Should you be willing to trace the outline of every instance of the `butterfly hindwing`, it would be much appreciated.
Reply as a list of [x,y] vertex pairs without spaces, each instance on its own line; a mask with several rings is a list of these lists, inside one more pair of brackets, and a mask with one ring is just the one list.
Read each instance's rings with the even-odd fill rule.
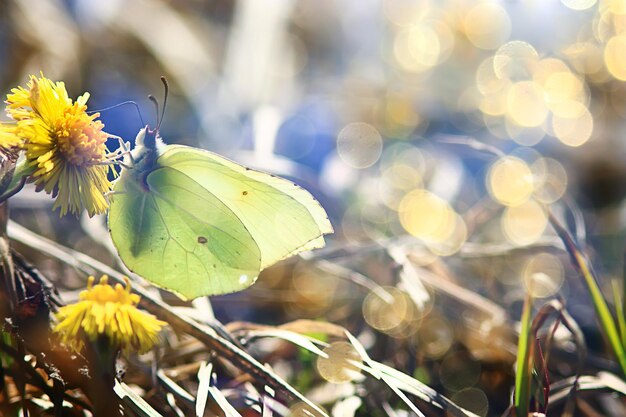
[[202,295],[222,294],[242,290],[253,283],[260,270],[260,250],[248,230],[232,211],[209,191],[195,181],[179,171],[168,167],[160,167],[146,175],[147,190],[132,177],[121,178],[116,185],[109,215],[111,234],[120,255],[129,269],[159,286],[173,291],[187,298],[195,298]]

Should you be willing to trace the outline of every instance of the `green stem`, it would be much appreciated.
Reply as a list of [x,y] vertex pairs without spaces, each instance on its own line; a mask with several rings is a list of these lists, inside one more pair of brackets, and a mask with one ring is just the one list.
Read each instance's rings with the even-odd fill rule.
[[115,384],[115,361],[117,354],[117,349],[111,346],[110,342],[106,336],[101,336],[93,342],[88,342],[85,346],[85,354],[88,360],[91,373],[91,378],[88,387],[89,398],[93,405],[93,409],[94,417],[116,417],[121,416],[119,407],[119,403],[113,389]]
[[16,165],[15,170],[12,174],[11,180],[7,187],[3,189],[2,193],[0,196],[0,202],[4,201],[21,190],[23,187],[28,176],[32,174],[35,170],[33,166],[27,165],[25,160],[23,160]]
[[621,295],[621,290],[620,285],[617,280],[612,280],[612,285],[613,297],[616,311],[618,328],[619,329],[620,339],[623,347],[626,348],[626,318],[624,314],[624,310],[623,299]]
[[527,416],[530,399],[530,388],[534,343],[530,342],[531,330],[531,321],[532,299],[531,295],[527,294],[524,304],[521,319],[521,329],[518,344],[514,403],[517,416]]
[[626,375],[626,353],[622,344],[617,327],[611,313],[599,287],[592,273],[580,252],[575,252],[574,257],[582,274],[592,298],[593,302],[594,308],[604,330],[607,338],[616,356],[623,374]]
[[571,258],[574,265],[580,272],[591,296],[593,305],[597,316],[603,331],[616,357],[621,369],[623,375],[626,375],[626,352],[621,340],[616,323],[596,280],[595,276],[583,254],[567,231],[550,212],[549,215],[550,222],[557,233],[563,242]]

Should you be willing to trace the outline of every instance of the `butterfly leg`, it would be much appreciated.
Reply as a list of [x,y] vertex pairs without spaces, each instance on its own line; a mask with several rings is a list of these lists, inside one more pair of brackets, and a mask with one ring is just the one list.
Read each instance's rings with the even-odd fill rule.
[[115,135],[109,134],[108,133],[108,137],[114,139],[118,140],[120,146],[118,150],[115,152],[118,152],[120,156],[121,155],[128,155],[130,159],[131,163],[133,166],[135,162],[130,149],[130,142],[126,142],[120,137]]
[[112,190],[103,194],[104,197],[107,198],[114,195],[119,195],[126,194],[126,192],[124,191],[116,191]]

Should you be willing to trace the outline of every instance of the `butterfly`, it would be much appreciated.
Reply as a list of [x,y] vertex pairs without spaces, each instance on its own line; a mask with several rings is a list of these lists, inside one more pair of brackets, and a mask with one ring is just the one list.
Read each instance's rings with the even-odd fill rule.
[[147,126],[139,131],[127,165],[113,186],[108,217],[108,225],[113,242],[124,264],[132,271],[159,287],[172,291],[184,299],[235,292],[246,288],[253,284],[262,270],[279,261],[300,252],[325,246],[324,235],[334,231],[324,209],[309,192],[292,182],[277,176],[248,168],[209,151],[181,145],[164,145],[158,131]]

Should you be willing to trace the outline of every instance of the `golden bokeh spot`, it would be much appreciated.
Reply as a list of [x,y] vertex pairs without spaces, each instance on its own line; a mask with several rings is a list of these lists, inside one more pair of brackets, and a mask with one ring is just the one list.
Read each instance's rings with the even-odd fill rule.
[[522,127],[506,118],[505,125],[506,131],[510,139],[523,146],[527,146],[528,147],[533,146],[540,142],[546,135],[546,133],[542,126],[528,127]]
[[559,200],[565,193],[568,181],[567,174],[562,164],[554,159],[541,157],[532,164],[532,172],[535,173],[536,183],[534,194],[534,198],[545,204],[553,203]]
[[584,115],[584,113],[588,112],[586,105],[579,101],[573,100],[570,100],[558,103],[553,103],[550,107],[553,115],[556,116],[571,119],[580,117]]
[[533,81],[521,81],[512,85],[508,90],[506,103],[507,114],[510,119],[521,126],[528,127],[532,127],[542,125],[548,114],[548,108],[545,101],[544,94],[544,89],[537,83]]
[[622,0],[605,0],[601,3],[602,7],[603,7],[611,13],[615,15],[626,15],[626,3]]
[[614,16],[609,10],[605,9],[600,9],[598,13],[593,20],[592,24],[592,28],[595,39],[604,45],[614,33],[614,24],[613,20]]
[[387,187],[396,188],[400,190],[409,190],[422,187],[422,176],[418,169],[415,166],[400,162],[401,163],[393,164],[382,171],[382,177],[384,182]]
[[455,213],[446,201],[426,190],[418,189],[407,193],[400,203],[398,210],[400,221],[405,230],[409,233],[427,243],[432,242],[442,242],[449,238],[453,233],[456,225]]
[[508,87],[500,91],[494,93],[490,93],[484,96],[481,100],[479,104],[479,109],[485,114],[491,116],[502,116],[506,113],[507,105],[507,95]]
[[548,297],[557,293],[563,284],[564,276],[564,268],[558,257],[548,253],[542,253],[532,257],[524,264],[522,272],[522,278],[528,292],[534,297]]
[[541,85],[545,85],[545,84],[549,77],[556,73],[565,72],[569,72],[570,70],[567,64],[561,60],[553,57],[549,57],[541,59],[537,62],[533,70],[532,79],[536,82]]
[[383,4],[383,10],[386,18],[394,24],[400,26],[409,26],[426,17],[432,8],[428,2],[417,2],[402,0],[385,0]]
[[534,47],[528,43],[523,41],[512,41],[503,45],[497,50],[493,60],[494,72],[498,78],[502,78],[511,79],[512,81],[527,80],[531,78],[538,60],[538,54]]
[[563,52],[573,67],[580,73],[590,75],[598,73],[602,70],[604,65],[603,58],[603,51],[597,44],[590,42],[581,42],[577,43],[574,43],[564,48]]
[[441,256],[450,256],[458,252],[466,241],[468,233],[466,224],[462,217],[456,213],[454,213],[453,228],[451,233],[444,239],[428,242],[429,249],[435,254]]
[[548,220],[547,215],[543,207],[534,200],[530,199],[521,205],[513,207],[507,207],[504,212],[501,219],[502,229],[505,236],[508,241],[515,245],[522,246],[531,244],[541,237],[547,225]]
[[397,142],[385,148],[380,162],[381,172],[390,167],[396,164],[402,164],[410,166],[416,170],[422,177],[425,173],[427,161],[431,159],[430,155],[419,148],[409,143],[403,142]]
[[552,118],[552,128],[555,136],[564,144],[573,147],[577,147],[582,145],[590,139],[593,131],[594,124],[592,115],[584,105],[577,103],[571,103],[572,113],[577,114],[573,117],[564,117],[559,114],[554,114]]
[[347,125],[340,131],[337,140],[337,152],[339,156],[345,163],[351,167],[359,169],[370,167],[378,161],[382,151],[382,138],[377,129],[368,123],[360,122],[355,122]]
[[580,11],[585,10],[590,8],[596,4],[597,0],[561,0],[562,4],[569,8],[573,10]]
[[617,79],[622,81],[626,81],[626,34],[614,36],[606,44],[604,52],[604,61],[607,68],[611,75]]
[[468,352],[464,351],[452,351],[447,353],[441,362],[439,372],[441,384],[448,390],[454,392],[468,386],[472,386],[476,384],[480,378],[481,368],[480,362],[470,357]]
[[426,121],[415,108],[410,95],[389,95],[384,103],[382,111],[383,126],[384,132],[390,136],[401,137],[407,137],[422,123]]
[[309,315],[321,314],[330,307],[334,299],[338,285],[338,281],[333,277],[326,273],[303,262],[297,264],[293,271],[291,282],[295,299],[296,308]]
[[290,407],[286,415],[288,417],[311,417],[320,414],[314,410],[307,404],[303,402],[299,402]]
[[507,89],[511,85],[511,81],[507,78],[502,78],[497,76],[494,69],[494,58],[491,57],[484,60],[478,67],[476,71],[476,86],[481,93],[486,95],[502,93],[502,91]]
[[440,55],[442,51],[440,40],[436,31],[431,27],[427,25],[415,25],[409,29],[398,32],[394,41],[393,49],[396,60],[404,70],[417,73],[423,72],[431,68],[440,62]]
[[448,59],[451,55],[453,51],[455,43],[455,35],[449,25],[443,20],[437,20],[431,24],[432,28],[435,32],[438,38],[440,46],[440,50],[437,62],[436,63],[437,65],[442,63]]
[[453,328],[449,322],[440,314],[431,312],[422,322],[417,334],[417,347],[422,354],[426,357],[432,359],[440,358],[447,353],[455,339],[455,333]]
[[374,329],[384,332],[388,332],[402,326],[413,319],[415,315],[415,307],[409,296],[404,292],[394,287],[384,287],[385,295],[375,291],[370,292],[363,302],[363,315],[367,323]]
[[400,188],[392,187],[388,185],[388,184],[383,177],[383,180],[378,183],[378,199],[386,206],[392,210],[397,211],[399,207],[401,201],[405,195],[406,191]]
[[361,376],[360,366],[362,359],[351,343],[342,341],[332,343],[322,351],[329,357],[318,357],[317,362],[317,369],[320,375],[329,382],[336,384],[344,383],[356,380]]
[[527,201],[534,189],[534,177],[528,165],[521,159],[511,156],[507,156],[497,160],[490,168],[487,177],[487,187],[492,198],[501,204],[508,206],[515,206],[520,205]]
[[475,387],[468,387],[470,388],[465,388],[453,394],[451,400],[456,404],[464,409],[472,412],[481,417],[485,417],[488,413],[489,409],[489,403],[488,398],[484,391]]
[[496,3],[490,3],[484,2],[476,5],[467,13],[463,22],[466,36],[472,44],[479,48],[491,50],[497,48],[509,38],[511,31],[511,21],[508,14],[504,8]]
[[585,100],[585,93],[584,86],[579,77],[568,71],[562,71],[551,74],[546,80],[544,85],[544,90],[545,98],[548,104],[559,103],[565,102],[570,100],[583,101]]

